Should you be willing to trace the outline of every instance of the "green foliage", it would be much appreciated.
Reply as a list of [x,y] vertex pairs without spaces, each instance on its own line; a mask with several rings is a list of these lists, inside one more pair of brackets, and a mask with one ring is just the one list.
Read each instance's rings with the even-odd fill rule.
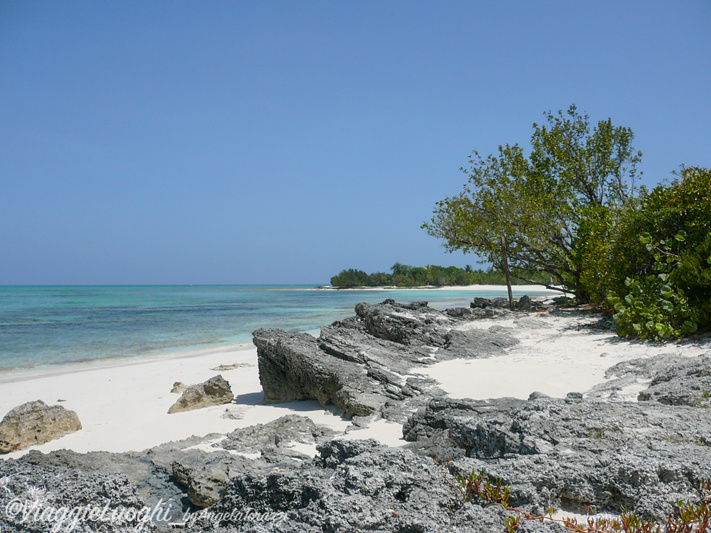
[[[627,277],[625,281],[626,293],[624,297],[613,295],[609,297],[609,302],[615,311],[616,330],[620,336],[631,336],[658,341],[672,337],[677,337],[691,334],[699,328],[693,318],[694,314],[682,289],[675,285],[670,277],[673,271],[681,266],[681,257],[674,253],[666,241],[654,242],[649,234],[643,234],[639,239],[653,259],[653,274],[631,278]],[[681,242],[685,241],[685,233],[680,233],[675,236],[676,241]]]
[[711,326],[711,169],[688,168],[681,171],[681,177],[668,186],[661,185],[642,197],[636,207],[624,213],[611,233],[604,256],[608,264],[605,284],[609,291],[608,303],[614,312],[619,335],[655,340],[688,335],[697,329]]
[[438,202],[431,220],[422,226],[430,235],[443,239],[446,249],[477,253],[483,259],[502,269],[504,250],[517,273],[543,272],[584,301],[589,297],[581,280],[583,264],[575,245],[581,241],[577,233],[589,210],[624,205],[634,193],[635,166],[642,156],[632,148],[633,133],[629,128],[615,127],[609,119],[591,127],[588,116],[579,114],[573,105],[565,112],[546,113],[547,125],[533,125],[530,156],[526,157],[518,145],[500,146],[497,154],[484,157],[475,151],[470,159],[471,168],[466,170],[469,180],[462,193]]
[[361,270],[353,269],[347,269],[349,270],[344,270],[336,276],[331,278],[331,285],[338,286],[344,288],[349,288],[368,285],[369,277],[367,273]]
[[[391,274],[380,272],[369,274],[363,271],[354,269],[344,270],[336,276],[331,278],[331,286],[342,288],[390,286],[406,287],[429,286],[441,286],[491,284],[501,285],[505,283],[505,279],[502,273],[494,270],[484,271],[480,269],[474,270],[468,265],[463,269],[454,266],[444,267],[436,265],[428,265],[424,267],[415,267],[399,263],[395,263],[391,269]],[[528,277],[533,278],[536,283],[545,283],[545,277],[535,273],[527,273]]]
[[505,522],[505,533],[511,533],[517,531],[521,523],[521,518],[530,521],[559,523],[566,530],[582,533],[686,533],[693,532],[704,533],[708,531],[711,520],[711,509],[709,509],[709,492],[711,484],[705,480],[701,482],[699,488],[700,498],[698,502],[689,502],[677,501],[677,513],[658,524],[653,520],[645,520],[627,510],[622,510],[620,518],[588,518],[585,524],[579,524],[577,520],[568,518],[560,519],[553,518],[554,510],[549,508],[547,516],[537,516],[509,505],[510,487],[503,485],[501,480],[491,481],[485,470],[478,472],[474,471],[468,476],[454,475],[457,487],[465,502],[479,502],[486,505],[497,504],[507,510],[516,514],[507,518]]
[[590,303],[597,304],[604,303],[609,290],[610,268],[609,258],[611,250],[611,239],[615,226],[615,218],[618,213],[617,210],[605,207],[594,207],[586,210],[578,227],[574,247],[573,254],[580,265],[580,285],[582,290],[587,296]]

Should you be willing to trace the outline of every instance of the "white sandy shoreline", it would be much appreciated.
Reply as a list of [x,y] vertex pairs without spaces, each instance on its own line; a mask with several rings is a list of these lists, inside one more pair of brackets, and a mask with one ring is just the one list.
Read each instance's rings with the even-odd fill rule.
[[[341,288],[330,286],[321,286],[314,290],[354,291],[446,291],[469,292],[494,291],[507,292],[507,285],[492,285],[487,285],[447,286],[428,286],[406,287],[390,286],[368,287]],[[514,293],[531,292],[539,294],[562,295],[561,291],[549,289],[542,285],[512,285],[512,289]]]
[[[100,451],[138,451],[170,441],[215,433],[226,434],[238,428],[267,422],[291,413],[309,416],[315,423],[329,425],[339,434],[344,434],[351,422],[311,401],[261,406],[263,395],[258,373],[256,348],[250,344],[230,348],[142,360],[18,378],[0,375],[0,418],[15,407],[29,401],[41,400],[50,405],[58,404],[77,412],[83,426],[81,431],[32,448],[44,452],[65,448],[79,452]],[[521,342],[500,356],[484,359],[446,361],[418,371],[436,379],[451,397],[482,399],[508,396],[525,399],[534,390],[558,398],[570,392],[584,392],[605,380],[605,370],[618,362],[667,353],[696,356],[706,352],[703,345],[661,345],[620,341],[613,332],[579,327],[597,317],[561,314],[543,316],[533,313],[508,319],[486,319],[473,321],[464,327],[486,329],[493,325],[509,327]],[[180,395],[169,393],[174,382],[200,383],[220,373],[230,384],[236,399],[232,404],[168,415],[167,411]],[[388,445],[404,445],[400,425],[379,420],[366,429],[348,432],[348,438],[375,438]],[[638,383],[619,393],[621,399],[633,399],[646,384]],[[227,371],[212,370],[220,365],[242,365]],[[23,450],[0,457],[18,457],[28,452]],[[238,419],[222,417],[228,411]]]

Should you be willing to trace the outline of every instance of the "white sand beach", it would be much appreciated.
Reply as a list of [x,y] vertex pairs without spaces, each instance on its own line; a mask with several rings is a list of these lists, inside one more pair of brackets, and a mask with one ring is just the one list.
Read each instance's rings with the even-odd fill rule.
[[[317,423],[328,425],[342,435],[349,427],[350,421],[312,401],[262,406],[263,396],[258,374],[256,348],[248,344],[229,349],[98,367],[88,367],[55,374],[0,377],[0,417],[15,407],[32,400],[42,400],[49,405],[59,404],[76,412],[83,426],[82,430],[48,443],[30,448],[44,452],[65,448],[80,452],[141,450],[170,441],[214,433],[225,434],[237,428],[268,422],[291,412],[308,416]],[[482,399],[510,396],[525,399],[534,390],[557,398],[569,392],[584,392],[605,380],[605,370],[618,362],[668,353],[696,356],[707,351],[700,344],[660,345],[619,340],[613,332],[581,327],[597,317],[560,314],[543,316],[532,313],[509,319],[485,319],[473,321],[463,327],[486,329],[495,324],[512,329],[521,342],[502,355],[484,359],[457,360],[442,362],[419,371],[436,379],[451,397]],[[236,397],[234,403],[168,415],[168,409],[180,396],[170,392],[174,382],[200,383],[218,374],[228,380]],[[388,445],[402,445],[401,425],[380,420],[365,429],[347,432],[350,438],[375,438]],[[637,383],[618,393],[620,397],[633,400],[645,384]],[[218,365],[240,365],[227,371],[214,370]],[[23,449],[0,457],[18,457],[28,452]]]
[[[343,288],[328,286],[319,287],[319,290],[358,291],[379,291],[386,290],[409,291],[435,290],[440,291],[474,291],[478,292],[485,291],[502,291],[505,296],[506,285],[494,285],[484,284],[482,285],[444,286],[428,286],[406,287],[389,286],[371,287]],[[512,289],[516,294],[525,293],[534,293],[542,295],[548,294],[553,296],[564,294],[560,291],[549,289],[542,285],[513,285]]]

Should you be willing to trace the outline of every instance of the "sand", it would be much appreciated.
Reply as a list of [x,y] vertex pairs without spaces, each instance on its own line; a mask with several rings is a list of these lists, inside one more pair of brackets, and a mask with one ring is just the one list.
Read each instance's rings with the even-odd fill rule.
[[[258,376],[256,348],[250,345],[241,345],[227,349],[170,357],[83,367],[60,373],[0,376],[0,417],[22,403],[39,399],[50,405],[59,404],[77,412],[83,426],[81,431],[32,448],[44,452],[65,448],[83,452],[103,450],[117,452],[146,449],[169,441],[214,433],[225,434],[237,428],[267,422],[289,413],[303,414],[343,435],[351,423],[333,410],[327,410],[314,401],[262,406],[263,395]],[[597,318],[557,315],[540,318],[534,313],[513,319],[490,319],[474,321],[464,327],[485,329],[495,324],[512,328],[521,342],[502,355],[486,359],[446,361],[419,371],[438,380],[451,397],[483,399],[509,396],[523,399],[536,390],[557,398],[570,392],[584,392],[605,381],[605,370],[621,361],[667,353],[679,353],[692,357],[705,352],[700,345],[657,345],[619,340],[613,332],[582,327]],[[232,404],[168,415],[167,410],[180,396],[170,392],[174,382],[200,383],[218,374],[229,381],[236,398]],[[387,445],[404,445],[400,425],[379,420],[366,429],[347,432],[347,438],[375,438]],[[646,383],[635,383],[619,393],[623,398],[633,400]],[[240,365],[232,370],[212,370],[220,365]],[[0,457],[18,457],[28,452],[23,449]]]
[[[330,286],[319,287],[319,290],[371,291],[393,290],[402,291],[436,290],[441,291],[503,291],[501,295],[506,296],[507,285],[468,285],[466,286],[434,286],[400,287],[391,286],[379,287],[371,287],[345,288],[341,289]],[[563,295],[562,291],[553,290],[549,289],[542,285],[513,285],[512,289],[515,294],[534,293],[541,295],[548,294],[555,296]]]

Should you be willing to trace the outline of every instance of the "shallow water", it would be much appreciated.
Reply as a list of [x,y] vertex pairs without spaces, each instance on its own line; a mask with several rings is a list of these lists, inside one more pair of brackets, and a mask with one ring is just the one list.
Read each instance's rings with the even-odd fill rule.
[[312,286],[0,286],[0,371],[61,366],[72,363],[122,357],[137,357],[221,347],[251,342],[252,332],[262,326],[316,333],[320,327],[354,314],[353,305],[362,301],[373,303],[392,298],[402,302],[425,300],[437,308],[464,306],[475,296],[490,297],[505,296],[505,289],[493,291],[403,290],[357,290],[351,291],[317,290]]

